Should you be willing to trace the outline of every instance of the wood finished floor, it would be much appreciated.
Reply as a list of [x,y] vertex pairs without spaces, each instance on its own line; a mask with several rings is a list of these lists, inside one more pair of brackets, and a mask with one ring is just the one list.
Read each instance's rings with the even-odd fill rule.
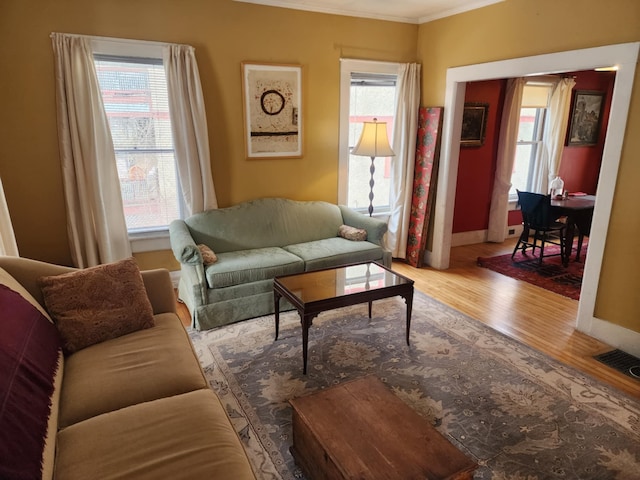
[[[627,376],[593,359],[594,355],[608,351],[611,347],[595,339],[575,330],[578,302],[532,285],[477,266],[476,262],[477,256],[492,256],[511,252],[516,240],[498,244],[481,244],[452,248],[450,268],[442,272],[428,267],[417,269],[399,261],[394,262],[393,269],[414,280],[416,289],[489,326],[601,381],[640,399],[640,381]],[[178,303],[178,312],[185,326],[190,324],[189,312],[183,304]]]

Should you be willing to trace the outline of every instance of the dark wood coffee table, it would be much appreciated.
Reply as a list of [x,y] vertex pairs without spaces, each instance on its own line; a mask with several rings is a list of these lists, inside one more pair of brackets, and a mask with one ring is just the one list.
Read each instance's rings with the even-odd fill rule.
[[370,376],[357,380],[346,382],[306,396],[291,400],[292,411],[293,445],[290,450],[296,462],[310,480],[329,480],[350,479],[369,480],[388,479],[471,480],[477,464],[461,452],[423,418],[408,406],[375,377]]
[[338,308],[363,303],[369,303],[368,315],[371,319],[372,301],[395,296],[402,296],[406,304],[406,341],[409,346],[409,338],[414,281],[395,272],[375,262],[357,264],[279,277],[274,278],[275,339],[278,340],[279,326],[280,298],[284,297],[296,308],[301,318],[303,346],[303,374],[307,373],[308,333],[314,319],[319,313]]

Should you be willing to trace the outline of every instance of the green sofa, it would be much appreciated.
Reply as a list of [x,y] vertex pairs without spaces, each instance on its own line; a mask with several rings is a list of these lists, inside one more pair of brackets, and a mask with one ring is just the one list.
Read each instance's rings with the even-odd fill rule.
[[[303,202],[279,198],[263,198],[224,208],[202,212],[183,220],[174,220],[170,226],[170,239],[173,253],[182,266],[179,284],[179,297],[187,306],[192,316],[192,326],[199,330],[206,330],[234,322],[274,313],[273,286],[273,277],[366,261],[376,261],[387,266],[391,266],[391,252],[384,247],[383,239],[388,225],[381,220],[363,215],[346,207],[320,201]],[[362,241],[347,240],[337,234],[342,224],[366,230],[368,240]],[[215,263],[205,266],[198,245],[205,245],[215,252],[217,259]]]

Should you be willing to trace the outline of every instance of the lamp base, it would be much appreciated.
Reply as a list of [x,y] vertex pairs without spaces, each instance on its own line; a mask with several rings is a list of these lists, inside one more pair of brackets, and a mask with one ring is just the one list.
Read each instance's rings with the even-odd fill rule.
[[374,192],[373,194],[374,180],[375,165],[374,163],[375,157],[372,156],[371,158],[370,175],[370,179],[369,183],[370,189],[369,198],[370,202],[368,210],[369,214],[370,218],[371,217],[374,209],[373,206]]

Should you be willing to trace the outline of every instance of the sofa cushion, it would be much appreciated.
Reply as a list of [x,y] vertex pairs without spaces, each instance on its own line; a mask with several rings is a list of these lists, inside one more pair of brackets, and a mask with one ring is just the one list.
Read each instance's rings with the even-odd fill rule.
[[303,261],[295,255],[277,247],[264,248],[223,253],[218,254],[218,262],[206,267],[205,274],[209,288],[219,288],[273,278],[277,276],[298,273],[304,271]]
[[59,447],[56,460],[56,478],[68,480],[99,479],[103,480],[120,479],[152,480],[161,479],[226,479],[230,480],[255,479],[245,452],[220,401],[212,391],[207,389],[143,403],[92,418],[62,430],[58,437]]
[[65,353],[69,354],[88,346],[138,330],[153,326],[153,311],[147,295],[140,272],[134,259],[130,258],[121,261],[80,270],[60,275],[39,278],[46,306],[60,332]]
[[381,261],[383,256],[383,251],[381,247],[367,241],[354,242],[340,237],[335,237],[321,240],[286,246],[285,250],[303,259],[305,263],[305,271],[316,270],[335,266],[368,261]]
[[155,326],[88,347],[71,355],[66,358],[59,423],[63,427],[100,414],[139,403],[208,387],[185,330],[176,314],[168,313],[155,316]]
[[61,341],[55,326],[32,302],[4,284],[3,279],[9,276],[1,270],[0,281],[0,311],[2,315],[0,322],[0,460],[0,478],[46,478],[51,476],[51,461],[46,457],[56,431],[56,424],[50,420],[57,418],[57,397],[58,377],[62,369]]

